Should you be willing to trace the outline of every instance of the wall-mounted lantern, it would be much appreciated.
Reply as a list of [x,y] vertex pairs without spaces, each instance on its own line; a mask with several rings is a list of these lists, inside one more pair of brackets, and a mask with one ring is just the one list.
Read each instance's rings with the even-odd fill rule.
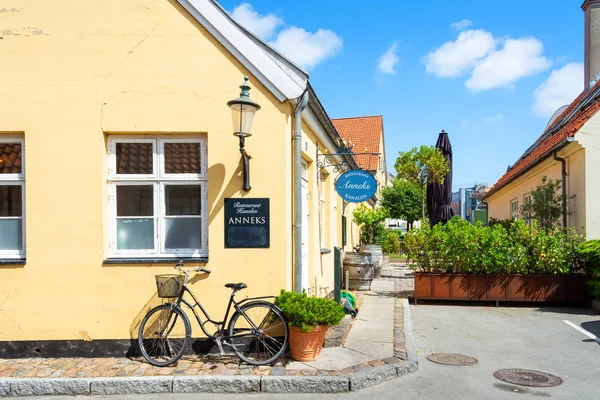
[[244,77],[244,83],[240,86],[241,92],[239,97],[228,102],[227,105],[231,108],[232,112],[234,135],[239,137],[239,150],[243,159],[243,184],[242,189],[248,192],[251,188],[250,183],[250,174],[249,170],[251,157],[245,150],[245,138],[251,136],[250,131],[254,117],[256,111],[260,110],[260,105],[250,99],[249,91],[250,87],[248,84],[248,77]]

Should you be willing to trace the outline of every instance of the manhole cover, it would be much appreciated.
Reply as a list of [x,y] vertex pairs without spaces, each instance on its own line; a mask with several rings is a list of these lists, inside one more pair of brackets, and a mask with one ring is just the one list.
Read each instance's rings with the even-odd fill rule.
[[465,355],[449,353],[434,353],[426,357],[428,360],[432,362],[445,365],[458,366],[464,366],[476,364],[478,362],[477,359]]
[[563,383],[562,379],[556,376],[546,373],[538,371],[521,369],[505,369],[494,372],[494,377],[505,382],[524,386],[537,387],[550,387],[559,385]]

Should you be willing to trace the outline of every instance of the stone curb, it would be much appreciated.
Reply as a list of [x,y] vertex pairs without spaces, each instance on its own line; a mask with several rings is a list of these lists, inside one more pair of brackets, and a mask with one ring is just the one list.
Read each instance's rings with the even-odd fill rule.
[[91,381],[89,394],[94,395],[113,395],[163,393],[171,393],[173,388],[173,376],[153,376],[151,377],[132,377],[110,378],[92,378]]
[[283,376],[264,376],[261,380],[261,391],[271,393],[336,393],[349,391],[349,378],[342,376],[305,376],[301,377]]
[[240,393],[257,392],[261,391],[261,376],[256,376],[178,376],[173,379],[172,393]]
[[418,359],[414,340],[410,307],[408,299],[404,298],[402,300],[402,307],[404,312],[403,317],[403,324],[405,339],[405,344],[407,355],[408,361],[412,361],[416,363],[418,369]]

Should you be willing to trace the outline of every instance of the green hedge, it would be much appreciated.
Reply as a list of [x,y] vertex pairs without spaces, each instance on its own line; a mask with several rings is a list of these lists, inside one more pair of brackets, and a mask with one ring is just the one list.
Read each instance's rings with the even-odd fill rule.
[[404,248],[408,256],[414,260],[414,266],[422,272],[437,272],[493,274],[564,274],[573,273],[578,268],[579,250],[583,237],[572,230],[565,232],[558,229],[546,232],[535,224],[530,226],[519,220],[511,224],[507,230],[501,223],[490,227],[484,226],[480,223],[473,225],[457,216],[444,225],[439,224],[430,229],[426,223],[422,229],[410,231],[404,236]]
[[592,240],[582,244],[580,248],[580,252],[584,262],[588,276],[588,284],[589,292],[595,299],[600,300],[600,240]]

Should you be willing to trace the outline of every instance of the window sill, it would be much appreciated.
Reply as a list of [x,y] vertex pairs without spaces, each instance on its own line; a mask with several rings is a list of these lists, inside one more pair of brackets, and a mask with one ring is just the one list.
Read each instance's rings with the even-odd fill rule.
[[321,251],[320,249],[321,254],[328,254],[332,252],[330,249],[325,248],[321,248]]
[[26,264],[26,260],[24,259],[0,259],[0,265],[24,265]]
[[182,257],[180,258],[109,258],[104,260],[103,264],[165,264],[174,264],[182,260],[185,263],[208,263],[208,257],[198,257],[194,258],[186,257]]

